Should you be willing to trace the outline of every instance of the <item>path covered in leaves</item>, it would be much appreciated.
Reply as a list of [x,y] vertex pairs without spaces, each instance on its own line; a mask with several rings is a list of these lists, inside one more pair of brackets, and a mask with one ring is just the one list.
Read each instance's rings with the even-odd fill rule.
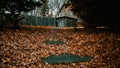
[[[87,31],[74,32],[71,30],[66,30],[48,29],[29,29],[25,28],[27,29],[14,30],[10,30],[0,31],[0,68],[81,68],[79,67],[86,68],[107,68],[111,68],[115,67],[116,68],[120,67],[120,34],[115,33],[103,32],[85,32]],[[53,54],[57,55],[60,54],[72,54],[82,56],[91,57],[93,58],[92,61],[88,62],[70,63],[62,64],[53,64],[55,65],[47,64],[43,63],[42,58],[49,56]],[[46,44],[42,42],[46,40],[60,40],[65,42],[65,44],[60,45],[50,44]]]

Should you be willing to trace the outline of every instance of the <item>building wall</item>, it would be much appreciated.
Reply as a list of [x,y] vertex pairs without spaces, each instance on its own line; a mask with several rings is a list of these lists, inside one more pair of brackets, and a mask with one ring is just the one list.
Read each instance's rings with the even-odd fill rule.
[[76,19],[73,19],[65,17],[66,18],[62,17],[60,18],[59,18],[56,20],[59,27],[73,27],[74,21]]

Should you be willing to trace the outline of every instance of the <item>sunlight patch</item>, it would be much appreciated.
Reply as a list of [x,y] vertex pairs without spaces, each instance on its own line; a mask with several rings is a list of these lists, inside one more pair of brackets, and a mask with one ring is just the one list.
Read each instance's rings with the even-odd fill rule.
[[93,59],[89,57],[84,57],[70,54],[62,54],[60,55],[52,55],[46,58],[43,58],[43,62],[46,64],[52,64],[65,63],[71,63],[80,62],[91,61]]

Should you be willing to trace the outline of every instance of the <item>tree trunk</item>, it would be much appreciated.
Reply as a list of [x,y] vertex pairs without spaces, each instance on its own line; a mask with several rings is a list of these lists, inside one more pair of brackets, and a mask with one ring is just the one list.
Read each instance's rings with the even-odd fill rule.
[[3,22],[0,22],[0,31],[2,31],[4,27]]
[[13,25],[14,29],[19,29],[20,25],[19,27],[19,23],[18,20],[14,20],[13,23],[14,21]]
[[73,24],[74,31],[76,32],[77,30],[77,24],[76,20]]
[[0,15],[0,31],[2,31],[4,27],[4,23],[3,22],[4,16],[2,15]]

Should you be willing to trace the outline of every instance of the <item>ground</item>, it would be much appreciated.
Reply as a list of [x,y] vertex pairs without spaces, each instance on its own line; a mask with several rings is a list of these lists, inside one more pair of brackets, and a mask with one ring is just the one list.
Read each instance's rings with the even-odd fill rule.
[[[84,68],[119,68],[120,66],[120,34],[111,32],[107,32],[103,30],[102,31],[96,30],[84,30],[82,29],[78,32],[74,32],[71,28],[70,30],[66,29],[55,29],[31,28],[22,28],[24,29],[15,30],[7,29],[3,31],[0,31],[0,68],[81,68],[79,67]],[[61,64],[57,64],[51,65],[53,64],[47,64],[43,63],[42,58],[49,56],[53,54],[57,55],[60,54],[72,54],[82,56],[90,57],[94,58],[92,60],[88,62],[70,63]],[[42,42],[46,40],[60,40],[65,42],[65,44],[58,45],[52,44],[46,44]]]

